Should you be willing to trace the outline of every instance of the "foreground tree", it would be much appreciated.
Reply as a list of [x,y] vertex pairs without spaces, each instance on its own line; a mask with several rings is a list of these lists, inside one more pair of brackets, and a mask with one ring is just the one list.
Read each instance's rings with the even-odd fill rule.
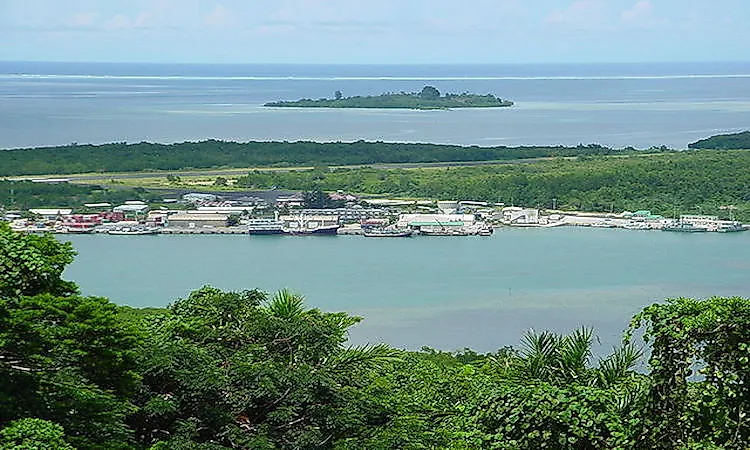
[[0,428],[12,421],[27,418],[37,418],[54,422],[63,427],[70,443],[79,448],[128,448],[129,433],[123,419],[130,410],[128,399],[139,376],[134,372],[134,348],[138,338],[132,330],[118,319],[117,307],[105,299],[75,295],[77,286],[60,278],[65,265],[72,260],[72,250],[68,244],[61,244],[50,236],[23,235],[11,231],[0,223],[0,260],[7,271],[1,272],[0,317]]
[[75,450],[72,446],[65,441],[64,430],[60,425],[40,419],[34,419],[29,418],[11,422],[7,427],[0,430],[0,448],[7,450]]
[[631,326],[631,333],[641,327],[646,337],[652,344],[649,400],[646,409],[649,425],[643,438],[650,448],[669,449],[693,445],[708,449],[712,446],[729,449],[747,449],[750,444],[750,334],[750,300],[738,297],[728,298],[715,297],[704,300],[683,298],[671,299],[665,303],[650,306],[635,317]]
[[231,448],[329,448],[337,439],[352,433],[356,424],[345,414],[351,398],[349,388],[356,385],[360,369],[395,357],[395,352],[383,346],[344,349],[347,329],[361,319],[341,313],[325,313],[303,307],[302,298],[287,291],[280,291],[270,299],[262,291],[224,292],[208,286],[173,304],[168,314],[146,318],[149,337],[142,350],[140,363],[143,373],[143,388],[138,401],[142,408],[131,422],[142,442],[152,444],[160,441],[169,448],[191,448],[196,445],[210,445]]

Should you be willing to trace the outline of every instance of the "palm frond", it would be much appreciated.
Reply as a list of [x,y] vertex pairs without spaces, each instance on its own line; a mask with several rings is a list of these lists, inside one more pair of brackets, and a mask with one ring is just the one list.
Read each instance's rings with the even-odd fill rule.
[[367,367],[371,368],[376,367],[385,362],[392,361],[400,361],[401,351],[392,348],[385,344],[370,344],[346,348],[340,351],[327,361],[327,365],[334,371],[341,371],[356,367]]
[[579,379],[586,373],[589,368],[589,364],[592,353],[592,345],[594,338],[593,329],[585,327],[581,327],[569,335],[565,336],[560,340],[559,351],[559,364],[564,377],[568,379]]
[[643,350],[637,347],[632,343],[626,343],[618,347],[615,347],[612,354],[605,358],[599,360],[599,366],[598,371],[599,383],[603,386],[609,386],[625,379],[635,366],[636,366],[643,355]]
[[276,317],[289,320],[300,317],[304,312],[304,297],[298,294],[296,294],[287,289],[282,289],[275,293],[270,302],[267,308],[270,314]]

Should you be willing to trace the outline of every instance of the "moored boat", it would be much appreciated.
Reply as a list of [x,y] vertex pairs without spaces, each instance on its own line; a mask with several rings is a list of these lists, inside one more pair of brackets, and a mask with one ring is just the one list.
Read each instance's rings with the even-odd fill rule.
[[156,228],[150,227],[119,227],[108,230],[107,233],[111,235],[152,235],[159,234],[160,230]]
[[663,231],[680,232],[694,233],[695,232],[705,232],[709,230],[705,227],[697,226],[690,223],[684,222],[675,222],[670,224],[665,225],[662,229]]
[[372,228],[364,231],[364,236],[369,237],[410,237],[414,234],[413,230],[408,229],[382,228]]
[[255,235],[275,235],[286,234],[286,233],[283,227],[284,223],[275,219],[253,219],[248,222],[248,234]]

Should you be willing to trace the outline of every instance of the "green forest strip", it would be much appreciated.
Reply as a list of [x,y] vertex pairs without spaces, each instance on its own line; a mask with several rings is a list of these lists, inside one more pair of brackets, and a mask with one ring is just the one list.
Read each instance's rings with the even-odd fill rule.
[[[0,151],[0,176],[67,174],[101,172],[171,171],[189,169],[306,166],[351,165],[386,163],[419,163],[508,160],[537,158],[626,154],[639,152],[633,148],[613,149],[593,144],[574,147],[486,147],[411,143],[357,142],[346,143],[342,142],[321,143],[311,142],[249,142],[245,143],[209,140],[200,142],[186,142],[173,144],[139,143],[134,144],[114,143],[99,145],[73,145]],[[666,151],[665,147],[650,151]]]
[[421,169],[319,169],[307,171],[275,172],[253,172],[238,180],[237,186],[255,189],[279,188],[297,190],[319,189],[329,191],[343,190],[356,193],[441,199],[474,200],[547,208],[551,208],[554,202],[560,209],[603,212],[647,209],[670,217],[676,213],[700,213],[727,216],[727,205],[736,205],[737,218],[750,220],[750,151],[690,151],[646,156],[612,157],[584,157],[552,160],[526,164]]
[[688,147],[692,149],[720,149],[724,150],[739,149],[750,149],[750,131],[744,131],[744,132],[729,134],[717,135],[691,143]]
[[[673,299],[646,307],[631,320],[622,344],[600,359],[593,356],[597,339],[593,330],[585,327],[563,334],[528,331],[514,348],[497,341],[495,353],[423,351],[410,353],[381,344],[348,346],[348,331],[363,319],[348,314],[307,308],[301,295],[283,289],[273,295],[257,290],[229,292],[206,286],[181,299],[163,299],[169,308],[140,310],[116,306],[106,298],[82,296],[77,285],[61,277],[75,255],[72,245],[47,236],[22,235],[0,222],[0,376],[0,449],[226,450],[495,449],[747,450],[750,439],[750,300],[745,298]],[[645,344],[636,344],[630,336],[644,336]]]
[[[401,169],[351,168],[319,168],[306,170],[273,171],[257,170],[238,177],[234,189],[261,190],[270,189],[344,191],[365,195],[487,201],[526,206],[570,210],[603,212],[646,209],[670,217],[681,214],[714,214],[728,219],[731,212],[737,220],[750,221],[750,154],[749,150],[731,151],[693,151],[645,155],[584,157],[538,161],[533,164],[504,164],[463,167]],[[40,183],[0,181],[0,204],[10,209],[23,209],[47,206],[76,207],[84,203],[110,202],[114,203],[132,199],[159,200],[160,196],[142,188],[124,188],[120,185],[106,186],[71,184],[52,185]],[[180,181],[165,182],[164,188],[198,189]],[[218,184],[210,188],[215,191],[223,188]]]

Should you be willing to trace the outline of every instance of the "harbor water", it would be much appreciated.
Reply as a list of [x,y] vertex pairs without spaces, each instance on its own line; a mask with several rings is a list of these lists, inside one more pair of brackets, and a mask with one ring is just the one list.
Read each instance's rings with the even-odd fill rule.
[[304,295],[308,306],[330,311],[345,311],[366,318],[351,332],[352,343],[381,342],[413,349],[428,346],[450,350],[469,347],[483,352],[518,343],[522,332],[531,328],[564,332],[583,325],[595,326],[604,347],[617,343],[631,316],[647,305],[669,297],[750,296],[750,233],[704,233],[692,234],[569,227],[549,229],[502,228],[490,237],[424,237],[377,239],[354,236],[306,237],[227,235],[110,236],[103,235],[59,236],[72,242],[79,255],[64,276],[79,283],[83,294],[105,296],[118,303],[141,307],[163,307],[205,284],[228,290],[259,288],[270,292],[286,287]]

